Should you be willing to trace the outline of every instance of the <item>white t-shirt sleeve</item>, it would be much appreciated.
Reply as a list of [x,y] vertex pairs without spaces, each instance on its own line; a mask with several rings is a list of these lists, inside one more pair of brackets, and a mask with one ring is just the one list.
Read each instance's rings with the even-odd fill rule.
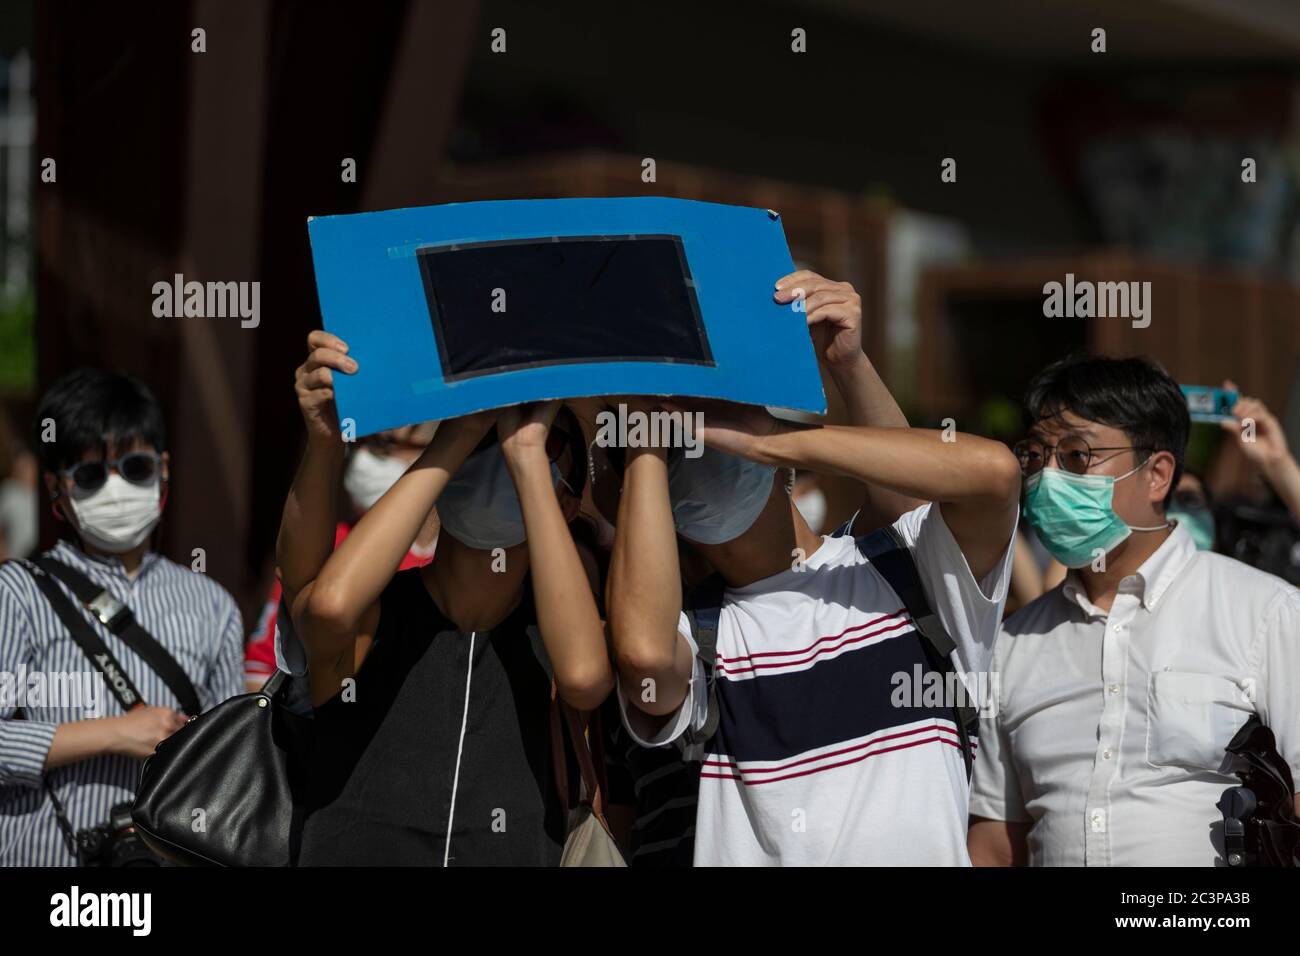
[[630,706],[621,686],[621,677],[616,692],[623,725],[636,743],[644,747],[661,747],[670,745],[686,732],[689,726],[698,729],[703,727],[707,717],[708,698],[704,668],[698,657],[698,646],[692,637],[689,620],[684,612],[680,614],[678,627],[679,637],[685,640],[690,648],[693,662],[692,673],[684,700],[678,708],[657,731],[650,732],[647,726],[661,718],[653,718]]
[[928,504],[901,516],[894,524],[912,550],[925,594],[933,610],[955,643],[956,666],[964,676],[987,673],[1009,586],[1014,548],[1014,527],[1010,530],[1004,553],[994,569],[980,582],[975,580],[964,555],[944,521],[940,507]]

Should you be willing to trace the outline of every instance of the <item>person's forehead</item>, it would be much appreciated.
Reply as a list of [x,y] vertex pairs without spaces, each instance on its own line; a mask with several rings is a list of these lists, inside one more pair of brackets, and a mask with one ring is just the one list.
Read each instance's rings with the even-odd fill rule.
[[373,448],[385,448],[399,446],[422,450],[431,441],[436,430],[436,423],[427,422],[410,426],[378,432],[360,439],[358,444],[367,445]]
[[1085,419],[1070,411],[1063,411],[1056,415],[1042,417],[1035,422],[1031,429],[1031,433],[1034,437],[1052,440],[1068,435],[1078,435],[1091,444],[1096,444],[1103,440],[1110,440],[1123,435],[1120,430],[1112,426]]
[[153,447],[147,440],[140,436],[135,436],[125,440],[114,437],[105,438],[103,444],[89,448],[82,454],[80,461],[84,463],[101,461],[106,458],[113,459],[134,451],[155,451]]

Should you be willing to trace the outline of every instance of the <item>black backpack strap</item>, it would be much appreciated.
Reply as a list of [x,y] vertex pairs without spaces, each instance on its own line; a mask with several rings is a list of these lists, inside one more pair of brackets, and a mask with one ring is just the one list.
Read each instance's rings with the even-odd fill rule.
[[[897,594],[923,639],[922,643],[932,666],[944,675],[955,672],[950,658],[957,646],[938,617],[932,610],[922,588],[920,574],[910,549],[900,532],[892,526],[886,526],[857,539],[859,549]],[[978,714],[976,708],[965,703],[953,707],[964,762],[969,781],[973,766],[973,749],[971,738],[977,734]]]
[[707,707],[705,722],[699,729],[689,726],[680,740],[680,748],[686,761],[702,761],[705,746],[717,730],[720,714],[717,698],[716,665],[717,632],[723,598],[724,583],[719,575],[713,575],[694,589],[688,598],[685,613],[691,628],[691,635],[697,646],[697,658],[702,663],[706,679]]
[[144,703],[142,696],[104,642],[55,582],[39,567],[25,560],[18,560],[17,563],[31,575],[71,637],[104,678],[107,686],[125,711]]
[[[41,556],[32,561],[41,570],[63,582],[86,608],[117,636],[160,677],[176,697],[183,712],[192,717],[202,712],[198,695],[186,672],[175,659],[161,644],[139,625],[129,607],[119,601],[108,591],[100,587],[75,568],[46,556]],[[77,614],[78,619],[89,629],[84,620]]]

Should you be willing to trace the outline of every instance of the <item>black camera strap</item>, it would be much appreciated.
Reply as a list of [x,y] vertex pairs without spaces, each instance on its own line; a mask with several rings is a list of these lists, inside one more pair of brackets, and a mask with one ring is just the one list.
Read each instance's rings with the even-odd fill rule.
[[64,593],[42,568],[30,561],[18,561],[30,574],[70,636],[103,677],[108,688],[126,712],[143,702],[143,698],[102,638],[98,635]]
[[79,844],[74,829],[62,803],[50,783],[48,777],[43,777],[43,783],[44,787],[51,801],[55,818],[69,851],[77,860],[79,865],[83,862]]
[[[58,579],[73,592],[86,610],[93,614],[160,677],[176,697],[183,712],[190,716],[198,715],[201,709],[197,692],[183,669],[166,649],[139,625],[130,609],[79,571],[47,556],[40,556],[32,562],[40,570]],[[109,686],[126,711],[144,701],[130,681],[125,672],[112,657],[104,643],[49,577],[37,576],[37,582],[73,638],[102,672]]]

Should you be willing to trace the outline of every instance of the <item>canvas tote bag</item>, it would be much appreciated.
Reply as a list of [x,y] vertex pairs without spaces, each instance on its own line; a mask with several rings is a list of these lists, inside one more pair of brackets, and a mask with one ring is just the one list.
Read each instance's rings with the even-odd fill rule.
[[[551,737],[557,789],[567,814],[567,835],[560,863],[560,867],[626,867],[626,863],[604,817],[603,750],[600,744],[599,712],[593,712],[586,731],[577,712],[559,699],[553,682],[551,706]],[[580,791],[575,802],[571,798],[565,744],[565,729],[576,758],[580,773]],[[589,737],[595,741],[595,758]]]

